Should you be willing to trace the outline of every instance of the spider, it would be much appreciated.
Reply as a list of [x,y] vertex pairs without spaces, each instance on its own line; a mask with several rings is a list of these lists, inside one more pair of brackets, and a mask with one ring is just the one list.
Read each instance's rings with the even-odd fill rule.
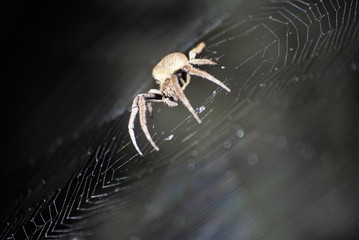
[[201,42],[189,52],[189,58],[184,54],[180,52],[171,53],[162,58],[158,64],[153,68],[152,75],[159,87],[159,89],[151,89],[146,93],[140,93],[133,99],[132,109],[128,125],[129,133],[134,146],[140,155],[143,155],[137,144],[134,132],[134,124],[136,116],[139,112],[139,119],[141,127],[147,139],[155,150],[159,151],[159,149],[152,139],[147,126],[146,114],[147,110],[152,118],[152,103],[157,102],[162,102],[166,104],[170,107],[178,106],[179,101],[183,103],[200,125],[201,120],[191,105],[184,93],[185,89],[190,82],[191,75],[199,76],[215,83],[229,92],[232,91],[220,81],[205,71],[196,68],[192,65],[219,65],[215,62],[208,59],[201,59],[195,58],[205,47],[205,42]]

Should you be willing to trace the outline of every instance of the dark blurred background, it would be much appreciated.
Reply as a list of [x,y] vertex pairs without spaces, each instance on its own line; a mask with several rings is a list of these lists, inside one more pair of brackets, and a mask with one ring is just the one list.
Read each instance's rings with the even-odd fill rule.
[[[61,144],[63,138],[76,136],[84,128],[90,129],[106,119],[124,113],[139,88],[145,91],[154,85],[151,75],[151,68],[166,52],[177,49],[180,44],[190,46],[189,39],[196,39],[189,35],[197,30],[192,27],[191,32],[181,33],[191,24],[188,19],[195,19],[198,23],[201,16],[195,16],[199,11],[190,7],[200,6],[200,2],[158,1],[147,3],[136,1],[123,1],[63,2],[55,3],[43,1],[37,1],[33,3],[23,2],[11,2],[7,7],[5,27],[6,33],[6,43],[4,47],[6,63],[4,82],[8,95],[4,96],[6,113],[4,128],[6,143],[5,151],[7,160],[3,160],[1,177],[8,180],[1,181],[8,192],[1,201],[12,201],[18,194],[27,190],[25,182],[32,181],[34,168],[52,154],[57,145]],[[13,183],[9,187],[8,182]]]
[[[260,1],[144,1],[10,2],[6,7],[5,19],[4,70],[4,157],[1,161],[0,182],[2,191],[0,203],[0,239],[40,239],[45,238],[88,239],[356,239],[358,224],[358,120],[358,0],[347,0],[342,2],[326,1],[280,2]],[[224,81],[233,91],[228,95],[208,81],[193,78],[185,93],[199,112],[204,124],[198,126],[184,107],[170,108],[156,104],[154,119],[149,119],[149,129],[162,150],[153,152],[136,124],[138,142],[146,157],[137,156],[126,130],[130,108],[134,95],[157,87],[151,77],[151,68],[166,54],[173,51],[187,52],[200,41],[205,41],[208,47],[201,56],[215,59],[224,65],[225,69],[206,67],[202,68]]]

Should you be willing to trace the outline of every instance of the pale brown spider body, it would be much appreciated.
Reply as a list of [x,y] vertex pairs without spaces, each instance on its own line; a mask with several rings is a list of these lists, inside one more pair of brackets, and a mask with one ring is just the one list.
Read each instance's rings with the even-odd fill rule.
[[153,78],[157,80],[160,83],[166,80],[171,78],[171,75],[181,69],[188,64],[188,59],[185,54],[178,52],[174,52],[176,53],[171,53],[167,55],[163,58],[161,60],[153,69],[152,74]]
[[210,80],[223,88],[230,93],[230,89],[220,81],[211,75],[204,71],[193,67],[193,65],[217,65],[217,63],[208,59],[197,59],[194,57],[203,50],[205,46],[204,42],[201,42],[189,52],[189,58],[184,54],[180,52],[171,53],[162,58],[158,64],[153,68],[152,75],[156,82],[160,85],[160,89],[150,89],[148,93],[138,94],[135,98],[132,105],[132,110],[128,126],[130,137],[136,149],[141,156],[142,154],[137,144],[134,132],[134,121],[139,111],[141,127],[147,139],[157,152],[159,149],[152,139],[147,127],[146,117],[146,113],[148,110],[152,117],[152,102],[162,102],[173,108],[178,105],[178,101],[181,101],[199,123],[201,123],[200,119],[183,92],[190,81],[191,75],[195,75]]

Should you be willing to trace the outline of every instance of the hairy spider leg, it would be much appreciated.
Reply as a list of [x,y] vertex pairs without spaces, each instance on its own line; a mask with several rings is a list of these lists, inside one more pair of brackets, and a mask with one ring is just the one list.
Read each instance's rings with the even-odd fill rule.
[[202,52],[202,51],[205,47],[206,46],[204,42],[200,42],[198,45],[191,50],[190,49],[189,55],[189,59],[191,60],[195,58],[195,56],[201,52]]
[[184,105],[192,114],[199,124],[202,122],[191,105],[189,101],[185,95],[175,75],[172,75],[171,79],[172,85],[176,94],[178,98]]
[[139,112],[140,124],[143,131],[144,132],[147,139],[151,144],[156,151],[159,151],[159,149],[155,143],[154,142],[149,132],[147,125],[146,113],[147,109],[146,104],[146,100],[144,96],[142,95],[143,96],[139,97],[139,102],[138,102],[140,107]]
[[129,132],[132,142],[135,147],[137,151],[140,155],[143,155],[137,144],[136,138],[134,132],[134,125],[135,119],[137,115],[138,111],[138,101],[139,95],[137,95],[134,99],[132,106],[132,108],[130,117],[128,126]]
[[157,89],[150,89],[148,92],[148,93],[157,95],[156,96],[156,99],[152,99],[150,102],[150,100],[146,101],[146,103],[147,109],[149,113],[151,118],[153,118],[153,111],[152,102],[162,102],[163,100],[162,101],[163,96],[162,92]]
[[186,65],[183,69],[191,75],[193,75],[201,77],[213,82],[225,89],[228,92],[232,91],[224,84],[219,80],[215,78],[215,77],[204,71],[193,67],[190,65]]
[[[176,101],[172,100],[164,95],[164,93],[157,89],[151,89],[150,88],[149,93],[153,93],[159,95],[157,96],[161,96],[161,99],[152,100],[152,102],[162,102],[166,104],[170,107],[174,107],[178,106],[178,103]],[[150,103],[149,101],[148,103]],[[151,106],[152,108],[152,105]],[[152,112],[152,109],[151,110]]]
[[186,90],[184,89],[189,85],[191,78],[191,77],[187,72],[182,69],[181,68],[177,74],[176,74],[178,81],[179,84],[182,90]]
[[190,64],[199,65],[217,65],[219,64],[209,59],[192,59],[190,60],[189,61]]
[[128,126],[130,136],[133,143],[133,144],[140,155],[143,155],[137,144],[137,143],[134,131],[134,124],[136,117],[139,111],[140,124],[143,131],[147,139],[156,150],[158,151],[159,149],[153,141],[148,130],[147,125],[146,117],[147,105],[148,102],[162,102],[162,94],[150,93],[146,93],[148,94],[139,94],[135,97],[133,102],[132,107],[130,118]]
[[148,101],[146,101],[146,105],[147,111],[148,111],[151,118],[153,118],[153,111],[152,102]]

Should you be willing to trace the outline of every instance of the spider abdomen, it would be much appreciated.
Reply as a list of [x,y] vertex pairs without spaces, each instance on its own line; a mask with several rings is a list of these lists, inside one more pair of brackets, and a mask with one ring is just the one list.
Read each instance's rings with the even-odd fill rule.
[[152,74],[154,78],[155,79],[161,82],[162,82],[166,79],[170,78],[173,73],[174,73],[188,64],[188,59],[185,54],[178,52],[174,52],[176,53],[171,53],[167,55],[163,58],[161,60],[153,69]]

